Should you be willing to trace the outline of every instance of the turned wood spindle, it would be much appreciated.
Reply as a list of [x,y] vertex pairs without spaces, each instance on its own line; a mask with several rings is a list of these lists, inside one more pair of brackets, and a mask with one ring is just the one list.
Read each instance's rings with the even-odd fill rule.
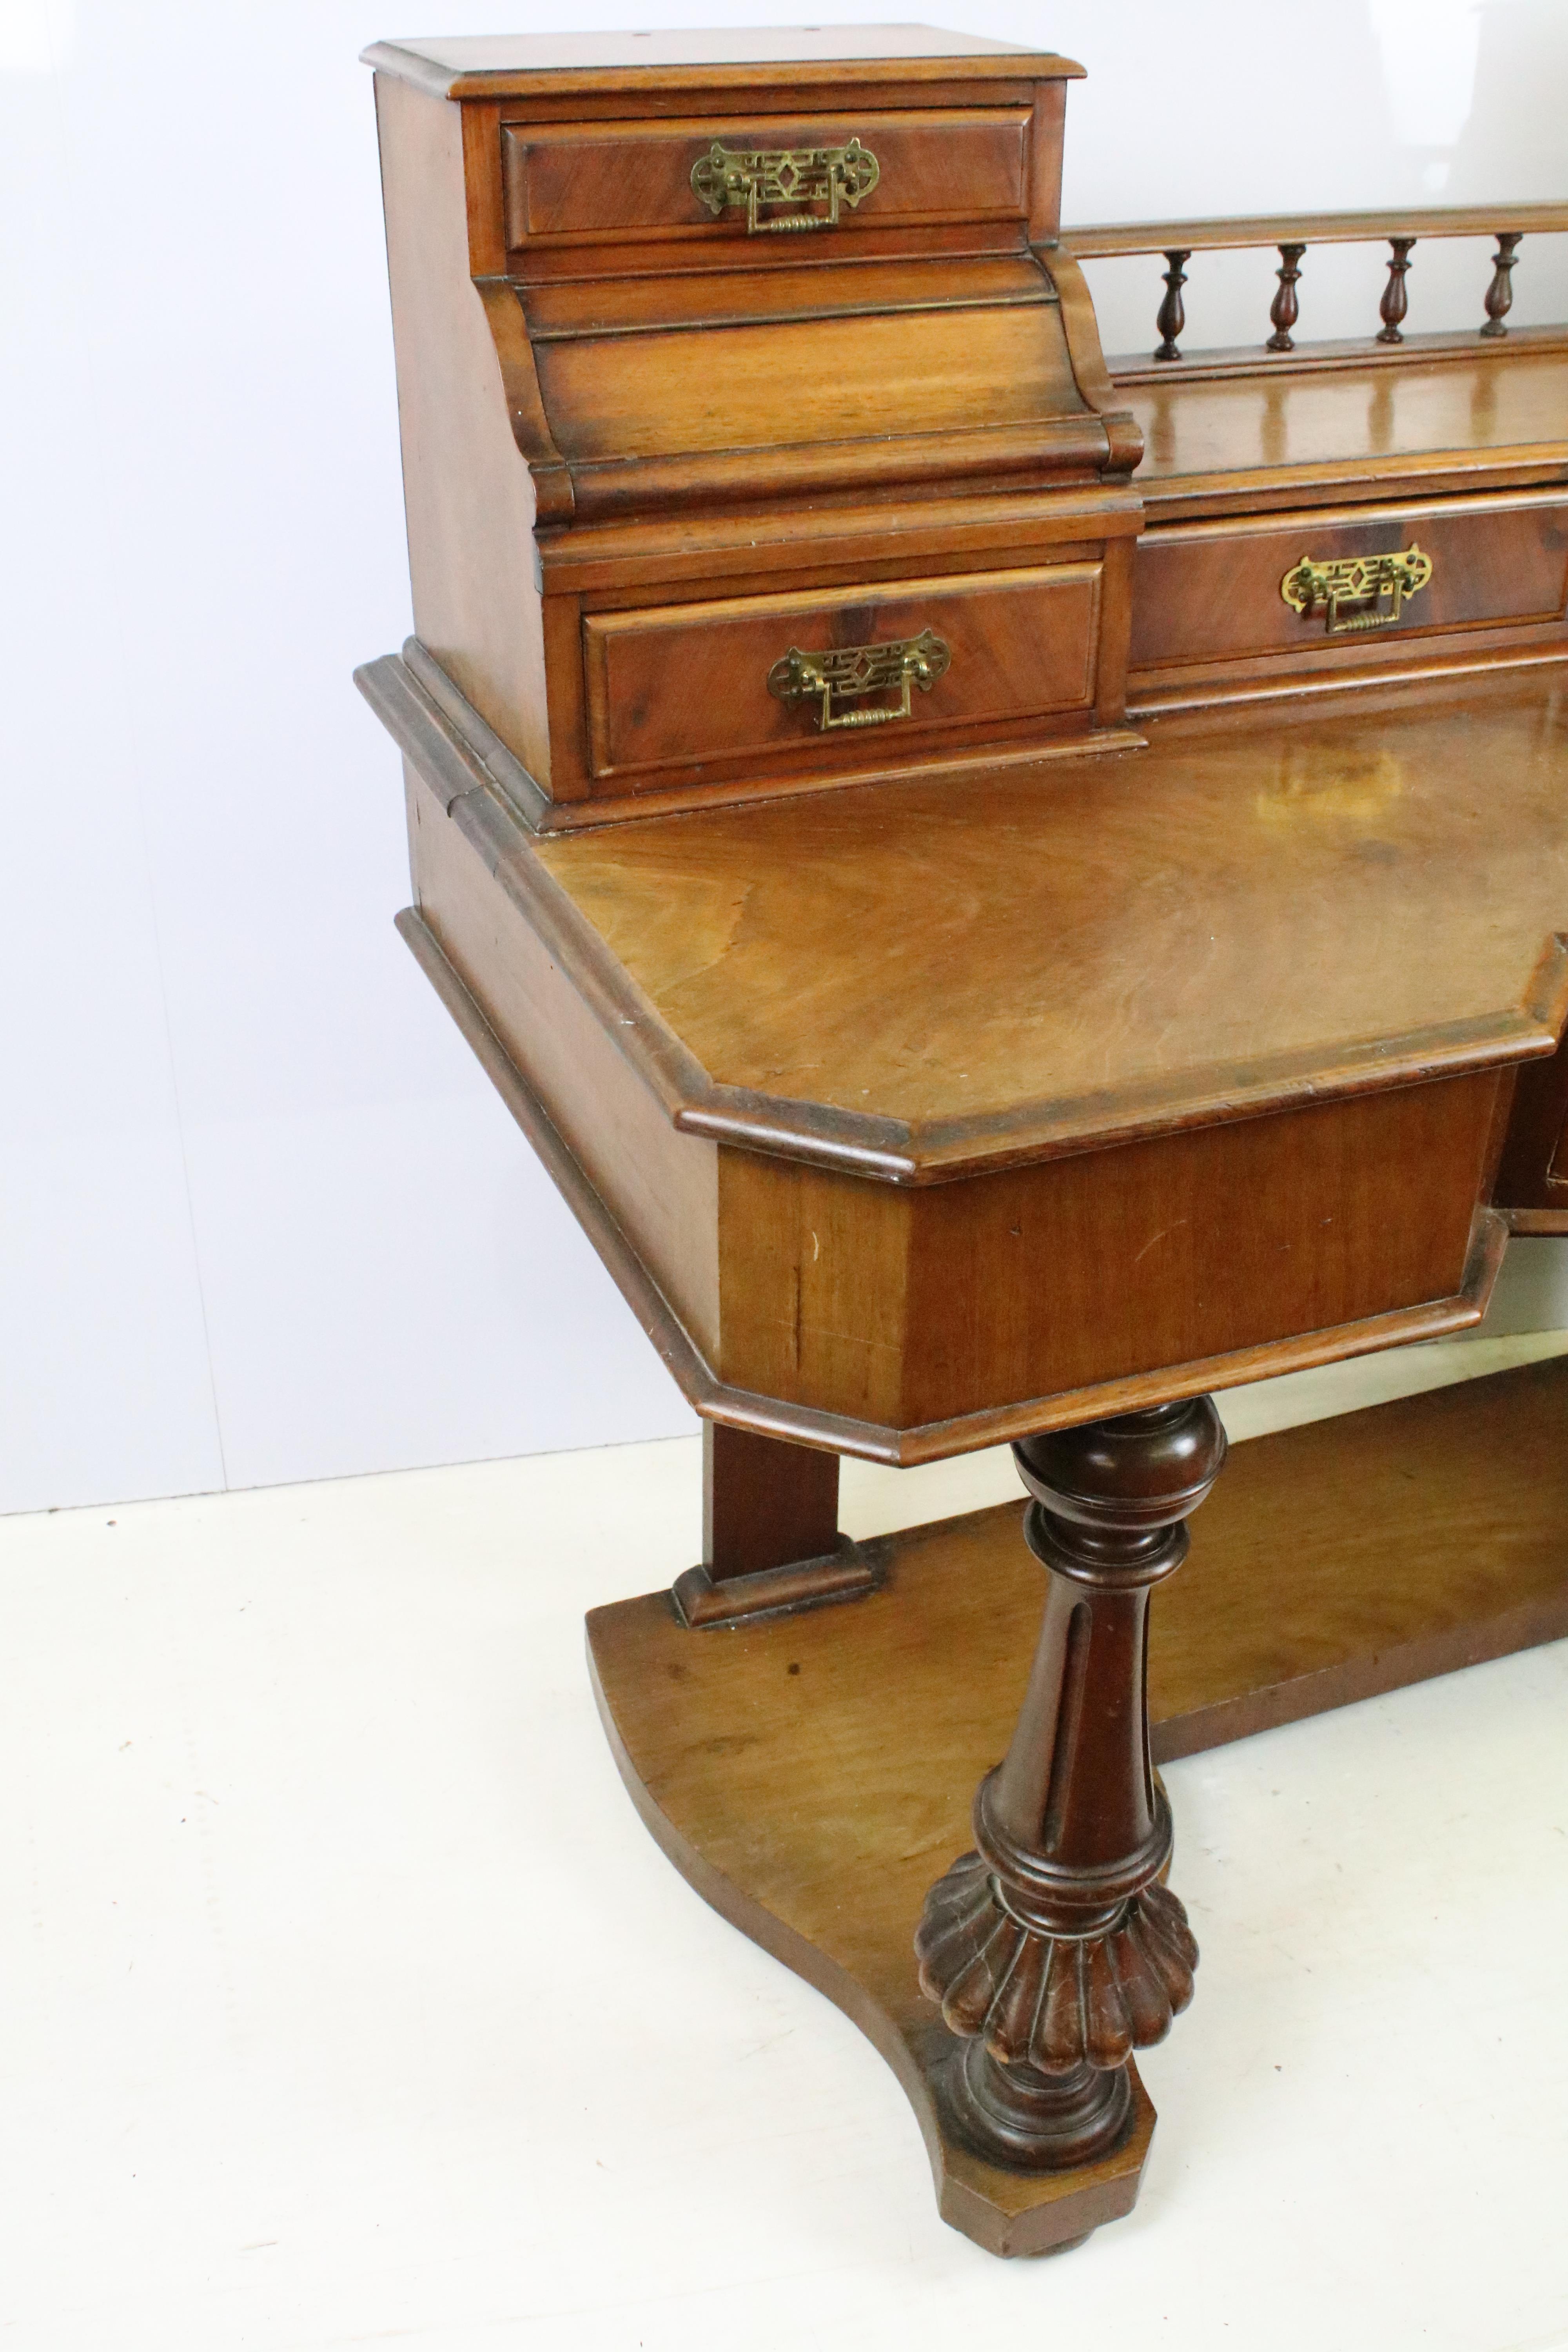
[[1517,257],[1516,250],[1523,233],[1500,233],[1497,234],[1497,251],[1493,257],[1493,276],[1485,298],[1486,322],[1479,331],[1483,337],[1500,339],[1509,331],[1504,321],[1512,301],[1511,275]]
[[1380,315],[1384,323],[1376,340],[1382,343],[1397,344],[1404,341],[1400,324],[1407,314],[1408,301],[1405,281],[1410,266],[1408,257],[1416,239],[1413,237],[1390,236],[1392,257],[1388,265],[1389,277],[1380,304]]
[[1281,257],[1281,267],[1278,272],[1279,289],[1271,305],[1269,316],[1275,331],[1266,344],[1267,350],[1284,352],[1294,349],[1291,330],[1299,319],[1299,304],[1295,289],[1301,274],[1300,265],[1306,249],[1305,243],[1283,243],[1278,248]]
[[1166,249],[1163,254],[1168,266],[1163,276],[1167,290],[1157,314],[1156,326],[1162,341],[1153,356],[1156,361],[1172,362],[1181,358],[1177,339],[1184,330],[1185,321],[1181,289],[1185,282],[1184,263],[1190,257],[1190,249]]
[[915,1941],[922,1988],[960,2042],[940,2082],[956,2131],[991,2161],[1023,2170],[1056,2170],[1087,2163],[1116,2147],[1131,2117],[1131,2053],[1161,2039],[1191,1997],[1197,1951],[1181,1903],[1160,1883],[1172,1852],[1172,1816],[1152,1772],[1146,1702],[1146,1616],[1152,1589],[1181,1565],[1189,1546],[1184,1519],[1207,1496],[1223,1465],[1226,1439],[1211,1398],[1201,1397],[1024,1441],[1013,1452],[1033,1500],[1025,1516],[1025,1540],[1049,1573],[1042,1630],[1022,1711],[1006,1759],[982,1781],[973,1812],[976,1844],[930,1891]]

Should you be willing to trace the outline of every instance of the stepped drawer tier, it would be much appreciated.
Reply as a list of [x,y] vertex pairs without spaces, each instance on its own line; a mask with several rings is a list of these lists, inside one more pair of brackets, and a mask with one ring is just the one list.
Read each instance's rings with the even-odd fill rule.
[[595,787],[626,790],[700,763],[776,755],[815,761],[839,755],[851,734],[899,745],[1091,710],[1096,698],[1103,562],[1079,559],[1023,569],[590,614],[583,621],[590,771]]
[[855,112],[740,119],[720,113],[673,120],[508,126],[502,135],[507,245],[513,250],[552,240],[622,242],[668,237],[745,247],[748,259],[765,249],[820,243],[826,259],[848,230],[1023,218],[1027,212],[1032,113],[1023,106],[966,110]]
[[1134,698],[1144,707],[1162,699],[1162,689],[1211,680],[1218,687],[1360,665],[1408,663],[1413,639],[1426,652],[1452,657],[1502,641],[1524,644],[1563,638],[1568,592],[1568,499],[1560,487],[1514,495],[1325,511],[1321,509],[1151,528],[1138,554],[1131,660]]

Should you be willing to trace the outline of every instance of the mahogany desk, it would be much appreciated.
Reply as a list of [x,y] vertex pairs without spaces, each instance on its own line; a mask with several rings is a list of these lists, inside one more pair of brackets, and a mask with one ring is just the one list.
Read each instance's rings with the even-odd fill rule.
[[[1545,436],[1568,382],[1563,340],[1395,348],[1411,237],[1394,237],[1383,351],[1290,355],[1301,244],[1285,237],[1269,356],[1224,354],[1177,381],[1181,264],[1225,225],[1168,225],[1160,358],[1111,374],[1058,213],[1067,60],[920,30],[433,45],[375,50],[418,638],[360,679],[404,752],[415,896],[403,932],[705,1422],[705,1552],[672,1592],[593,1614],[589,1651],[612,1747],[649,1828],[708,1898],[850,2011],[894,2064],[923,2123],[945,2217],[997,2252],[1052,2252],[1131,2208],[1153,2120],[1131,2060],[1191,1999],[1197,1953],[1175,1893],[1159,1758],[1568,1628],[1553,1525],[1553,1375],[1359,1420],[1340,1457],[1411,1555],[1367,1607],[1365,1522],[1322,1501],[1329,1433],[1272,1441],[1226,1505],[1208,1564],[1150,1612],[1226,1454],[1212,1389],[1474,1324],[1515,1219],[1561,1220],[1568,970],[1568,441]],[[855,1546],[837,1532],[837,1457],[911,1463],[1012,1440],[1029,1508]],[[1389,1504],[1388,1461],[1412,1445],[1431,1468],[1423,1507]],[[1454,1526],[1490,1528],[1484,1563],[1459,1555]]]

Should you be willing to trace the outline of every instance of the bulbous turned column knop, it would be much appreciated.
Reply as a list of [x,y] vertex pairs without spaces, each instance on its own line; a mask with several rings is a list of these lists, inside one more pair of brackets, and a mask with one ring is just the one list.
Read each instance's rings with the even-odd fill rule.
[[1197,1952],[1181,1902],[1161,1884],[1173,1848],[1170,1811],[1153,1774],[1147,1726],[1146,1621],[1150,1591],[1186,1557],[1186,1518],[1207,1496],[1225,1460],[1226,1437],[1211,1399],[1199,1398],[1024,1441],[1013,1450],[1030,1500],[1025,1538],[1049,1575],[1044,1620],[1024,1706],[1006,1758],[982,1781],[973,1813],[976,1851],[960,1858],[928,1895],[916,1939],[922,1987],[964,2046],[942,2079],[952,2121],[991,2160],[1026,2169],[1084,2164],[1117,2145],[1132,2112],[1127,2065],[1132,2051],[1160,2040],[1192,1996]]
[[1182,357],[1177,340],[1184,330],[1185,317],[1181,289],[1187,283],[1184,265],[1191,257],[1190,249],[1173,248],[1164,250],[1163,257],[1168,266],[1163,276],[1166,291],[1157,313],[1156,327],[1162,341],[1152,355],[1159,362],[1176,362]]
[[1305,243],[1287,242],[1279,246],[1282,264],[1276,274],[1279,283],[1268,315],[1275,331],[1264,346],[1269,352],[1287,352],[1295,348],[1291,331],[1300,318],[1300,306],[1296,289],[1301,274],[1300,264],[1306,249]]
[[1406,236],[1390,236],[1391,257],[1388,266],[1389,277],[1380,302],[1380,314],[1383,323],[1376,341],[1388,344],[1398,344],[1403,341],[1402,322],[1407,314],[1408,298],[1405,281],[1410,266],[1409,256],[1417,239]]
[[1512,272],[1518,260],[1517,250],[1523,232],[1497,233],[1497,250],[1493,257],[1493,273],[1485,299],[1486,320],[1479,331],[1484,338],[1498,339],[1507,336],[1506,316],[1512,304]]

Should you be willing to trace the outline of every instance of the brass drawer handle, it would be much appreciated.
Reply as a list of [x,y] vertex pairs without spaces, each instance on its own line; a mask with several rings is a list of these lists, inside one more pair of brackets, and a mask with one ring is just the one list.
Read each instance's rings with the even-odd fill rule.
[[1319,604],[1326,604],[1328,635],[1363,631],[1398,622],[1404,599],[1424,590],[1433,575],[1432,559],[1414,545],[1404,551],[1318,562],[1304,557],[1285,574],[1280,584],[1281,598],[1302,617],[1309,617]]
[[[809,655],[794,646],[773,665],[767,677],[767,690],[792,709],[807,698],[821,698],[816,724],[821,730],[868,726],[910,717],[911,686],[926,692],[950,667],[951,653],[947,644],[927,627],[917,638]],[[902,695],[899,705],[835,713],[834,702],[895,690]]]
[[[854,208],[879,184],[879,164],[856,136],[842,147],[772,151],[731,151],[717,141],[693,165],[689,182],[697,196],[718,219],[728,206],[745,206],[748,235],[813,231],[838,226],[840,203]],[[780,218],[761,218],[762,206],[826,203],[826,214],[795,210]]]

